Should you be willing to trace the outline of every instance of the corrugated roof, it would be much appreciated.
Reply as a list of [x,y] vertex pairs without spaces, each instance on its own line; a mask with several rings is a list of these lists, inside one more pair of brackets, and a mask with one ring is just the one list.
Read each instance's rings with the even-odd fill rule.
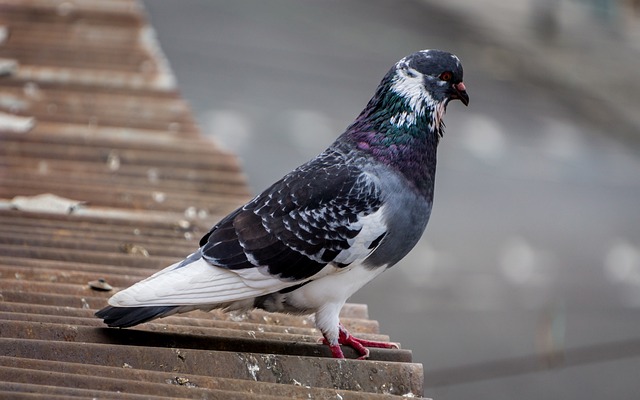
[[[371,361],[332,360],[310,318],[256,311],[247,313],[193,312],[122,330],[106,328],[93,314],[115,290],[127,286],[193,251],[200,236],[220,217],[250,198],[237,158],[202,137],[186,102],[178,94],[173,76],[137,1],[106,1],[0,0],[0,247],[0,397],[53,399],[70,397],[131,398],[332,398],[353,399],[387,397],[394,395],[419,396],[423,393],[422,366],[411,362],[411,351],[371,349]],[[342,321],[353,333],[366,338],[389,340],[368,317],[366,306],[350,304],[344,307]],[[345,348],[348,357],[356,354]]]

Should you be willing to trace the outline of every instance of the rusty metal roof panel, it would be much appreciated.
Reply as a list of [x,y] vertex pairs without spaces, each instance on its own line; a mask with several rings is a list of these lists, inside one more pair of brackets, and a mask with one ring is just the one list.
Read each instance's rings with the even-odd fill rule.
[[[36,0],[0,0],[0,398],[111,398],[115,399],[208,398],[235,399],[270,398],[369,399],[423,395],[423,366],[411,362],[411,351],[372,349],[370,361],[333,360],[309,317],[256,312],[194,312],[158,320],[125,330],[109,329],[92,315],[112,293],[191,253],[201,235],[220,217],[251,198],[238,160],[201,135],[187,103],[179,96],[173,76],[139,4],[132,0],[76,1]],[[340,319],[354,334],[374,340],[390,340],[368,316],[366,305],[347,304]],[[347,357],[356,355],[345,349]]]
[[8,28],[0,52],[0,57],[17,60],[20,66],[15,73],[16,79],[76,84],[100,85],[107,87],[122,87],[174,89],[175,80],[155,41],[151,27],[147,25],[141,12],[140,5],[134,1],[120,0],[108,1],[2,0],[0,4],[0,24]]

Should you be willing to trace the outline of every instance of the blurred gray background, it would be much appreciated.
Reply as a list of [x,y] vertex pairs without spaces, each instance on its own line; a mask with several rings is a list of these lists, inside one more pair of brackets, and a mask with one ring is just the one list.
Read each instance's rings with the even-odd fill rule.
[[425,364],[426,395],[437,399],[535,399],[640,398],[640,83],[640,13],[638,1],[588,0],[368,1],[219,1],[203,0],[167,1],[149,0],[144,3],[184,95],[189,100],[204,131],[220,145],[240,155],[253,190],[258,192],[329,145],[364,107],[383,75],[399,58],[422,48],[440,48],[457,54],[463,62],[471,106],[452,103],[445,118],[447,129],[440,147],[435,206],[426,234],[408,257],[355,295],[350,301],[368,303],[371,317],[380,321],[382,331],[414,352],[414,360]]

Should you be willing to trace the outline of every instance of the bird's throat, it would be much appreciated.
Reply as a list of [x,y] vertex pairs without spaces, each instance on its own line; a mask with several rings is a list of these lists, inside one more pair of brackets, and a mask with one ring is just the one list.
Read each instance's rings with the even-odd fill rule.
[[358,150],[370,155],[374,159],[398,171],[407,178],[409,184],[422,194],[426,196],[431,196],[433,192],[436,164],[437,147],[439,140],[439,133],[428,129],[428,123],[422,123],[398,126],[388,123],[384,126],[370,126],[369,129],[347,131],[348,138],[353,141]]

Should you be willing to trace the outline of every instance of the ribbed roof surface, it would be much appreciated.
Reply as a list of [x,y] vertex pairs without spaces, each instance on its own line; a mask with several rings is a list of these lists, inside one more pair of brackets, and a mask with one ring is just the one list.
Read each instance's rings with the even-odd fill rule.
[[[250,198],[238,160],[202,137],[184,100],[178,94],[173,77],[137,2],[127,0],[84,1],[0,0],[0,397],[23,398],[219,398],[223,399],[292,398],[366,399],[402,395],[416,398],[422,394],[422,365],[412,363],[409,350],[371,350],[371,361],[331,360],[327,347],[317,343],[320,336],[311,319],[257,311],[249,313],[194,312],[123,330],[106,328],[93,314],[112,293],[189,254],[197,245],[197,240],[218,218]],[[379,334],[377,322],[368,319],[366,305],[346,305],[341,320],[357,336],[389,341],[388,337]],[[346,348],[347,357],[356,355]]]

